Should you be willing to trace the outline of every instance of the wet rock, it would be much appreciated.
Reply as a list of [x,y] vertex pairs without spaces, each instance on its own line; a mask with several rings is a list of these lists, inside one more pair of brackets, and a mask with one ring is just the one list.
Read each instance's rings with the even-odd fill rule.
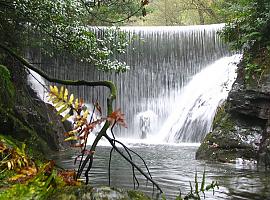
[[14,104],[14,98],[15,92],[14,87],[11,81],[11,76],[9,70],[5,67],[6,66],[0,65],[0,106],[8,108],[12,108]]
[[19,142],[24,142],[32,152],[39,152],[46,155],[50,151],[60,150],[66,148],[70,145],[64,142],[64,133],[67,131],[60,118],[52,106],[46,104],[38,98],[34,91],[27,85],[26,72],[20,67],[13,66],[8,68],[0,66],[0,83],[1,81],[0,92],[0,133],[6,135],[11,136]]
[[[213,132],[208,133],[198,150],[196,154],[197,159],[215,160],[225,162],[235,162],[236,157],[237,158],[252,160],[256,159],[258,162],[266,164],[270,166],[270,82],[264,81],[269,79],[270,73],[263,75],[267,79],[261,80],[261,85],[255,84],[245,84],[241,73],[238,73],[238,76],[229,94],[226,103],[217,111],[213,124]],[[241,70],[241,64],[240,66],[240,72]]]
[[69,187],[62,188],[58,190],[53,194],[49,197],[49,199],[62,200],[78,200],[76,199],[85,200],[150,200],[150,198],[142,192],[133,190],[129,191],[123,189],[106,187],[106,186],[97,187],[93,187],[86,185],[85,186]]

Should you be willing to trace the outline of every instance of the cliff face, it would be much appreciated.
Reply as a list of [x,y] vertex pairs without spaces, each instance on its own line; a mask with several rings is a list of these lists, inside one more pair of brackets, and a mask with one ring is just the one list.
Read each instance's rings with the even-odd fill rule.
[[198,150],[196,154],[196,159],[205,159],[216,160],[224,162],[234,162],[236,158],[240,158],[254,160],[270,165],[270,74],[269,70],[270,66],[265,67],[261,77],[255,79],[248,83],[247,84],[243,74],[244,68],[243,63],[240,63],[238,69],[238,76],[229,94],[226,102],[218,110],[213,123],[213,132],[208,133]]
[[56,113],[51,105],[46,104],[38,98],[34,91],[26,84],[27,77],[27,73],[21,66],[16,65],[0,66],[0,80],[1,84],[0,89],[0,134],[12,138],[17,142],[24,142],[32,151],[34,155],[37,152],[47,154],[51,151],[60,150],[65,148],[69,145],[64,142],[64,134],[66,129],[61,121],[60,117],[56,115]]

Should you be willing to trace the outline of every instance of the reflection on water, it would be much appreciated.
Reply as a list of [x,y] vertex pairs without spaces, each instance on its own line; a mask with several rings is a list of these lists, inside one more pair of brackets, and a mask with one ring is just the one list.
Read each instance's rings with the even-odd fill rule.
[[[145,160],[155,181],[160,185],[166,195],[167,199],[174,199],[179,193],[181,188],[182,194],[186,194],[189,190],[189,181],[194,181],[194,177],[196,170],[198,173],[198,178],[200,181],[205,168],[206,174],[206,182],[209,183],[213,180],[218,181],[220,186],[213,196],[212,192],[206,193],[206,199],[256,199],[260,200],[265,199],[270,199],[270,176],[268,172],[263,169],[258,169],[257,167],[243,166],[237,166],[234,164],[227,164],[208,162],[195,160],[195,154],[197,146],[166,145],[148,144],[129,144],[128,146],[142,156]],[[115,186],[133,189],[132,174],[131,168],[129,164],[114,151],[111,167],[111,185]],[[96,152],[93,169],[91,170],[90,181],[90,185],[108,185],[108,162],[110,147],[106,146],[98,146]],[[65,168],[72,169],[76,168],[73,163],[76,152],[62,152],[53,156],[53,159],[56,159],[58,165]],[[151,184],[146,182],[144,178],[138,174],[138,178],[140,182],[139,189],[151,195],[155,199],[157,194],[153,194]],[[138,159],[134,159],[136,163],[143,167],[142,162]]]

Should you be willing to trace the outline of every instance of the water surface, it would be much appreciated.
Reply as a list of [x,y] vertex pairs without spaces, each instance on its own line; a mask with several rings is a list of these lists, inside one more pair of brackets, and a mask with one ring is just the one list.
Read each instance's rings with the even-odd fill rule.
[[[194,178],[196,170],[200,181],[204,170],[206,171],[206,181],[208,184],[212,181],[218,181],[220,188],[216,190],[214,196],[212,192],[206,192],[206,199],[244,199],[248,200],[255,199],[270,199],[270,177],[269,172],[262,168],[259,168],[255,165],[246,163],[228,164],[195,160],[195,153],[198,147],[197,145],[185,145],[179,144],[177,145],[132,143],[127,145],[133,150],[140,154],[145,160],[155,181],[160,185],[166,195],[167,199],[175,199],[181,190],[183,195],[190,191],[189,181],[194,182]],[[94,186],[103,185],[108,185],[108,165],[110,146],[98,146],[96,152],[93,168],[90,175],[90,184]],[[133,189],[132,172],[130,165],[114,151],[111,167],[111,185],[124,188]],[[74,162],[75,152],[62,152],[54,156],[60,166],[70,169],[74,169],[73,160]],[[144,177],[136,173],[140,182],[139,190],[143,191],[149,194],[152,198],[156,199],[160,198],[156,190],[153,194],[153,189],[151,183],[145,181]],[[142,162],[134,157],[134,161],[143,168]]]

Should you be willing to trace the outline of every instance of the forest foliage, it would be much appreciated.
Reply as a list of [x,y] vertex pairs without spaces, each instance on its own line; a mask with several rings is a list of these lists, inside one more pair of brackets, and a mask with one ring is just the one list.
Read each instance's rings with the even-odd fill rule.
[[243,51],[244,55],[243,59],[245,64],[245,76],[246,80],[256,80],[258,85],[263,74],[267,68],[263,63],[268,62],[270,55],[270,33],[269,35],[270,27],[270,1],[266,0],[245,0],[237,1],[232,0],[228,1],[222,1],[222,4],[220,4],[220,13],[224,18],[227,22],[221,34],[225,41],[229,43],[232,49],[238,51]]
[[[134,1],[110,1],[91,6],[90,1],[64,0],[66,1],[58,0],[53,1],[47,0],[37,0],[33,1],[25,0],[0,0],[0,39],[2,44],[17,50],[20,53],[29,48],[37,47],[44,53],[51,56],[62,55],[66,53],[73,56],[78,60],[87,62],[101,70],[122,72],[128,69],[125,62],[121,62],[114,57],[114,54],[123,53],[127,44],[126,34],[115,28],[109,29],[102,34],[97,34],[101,28],[89,26],[94,24],[95,26],[100,25],[109,24],[129,18],[129,14],[140,14],[147,2]],[[132,12],[128,14],[127,9]]]

